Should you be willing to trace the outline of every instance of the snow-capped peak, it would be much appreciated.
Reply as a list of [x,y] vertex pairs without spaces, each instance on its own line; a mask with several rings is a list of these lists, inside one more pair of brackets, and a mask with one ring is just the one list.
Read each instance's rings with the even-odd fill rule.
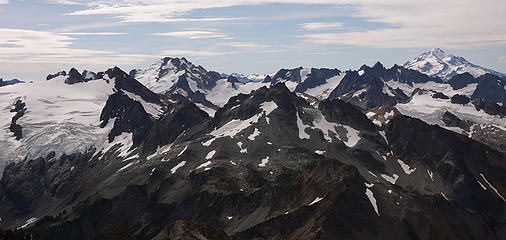
[[144,70],[132,70],[130,73],[131,76],[153,91],[159,93],[177,93],[187,97],[191,97],[196,92],[204,93],[213,87],[218,79],[222,78],[218,72],[208,71],[201,66],[196,66],[183,57],[184,58],[175,58],[165,57]]
[[503,74],[471,63],[464,58],[447,53],[439,48],[434,48],[410,61],[405,63],[404,67],[422,72],[433,77],[438,77],[447,80],[458,74],[468,72],[475,77],[478,77],[484,74],[489,73],[500,76],[505,76]]

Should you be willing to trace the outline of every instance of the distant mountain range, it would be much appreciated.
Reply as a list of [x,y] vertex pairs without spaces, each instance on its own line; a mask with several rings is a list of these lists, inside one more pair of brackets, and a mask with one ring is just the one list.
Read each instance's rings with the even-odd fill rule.
[[[385,67],[380,62],[354,70],[307,68],[282,69],[274,74],[250,76],[221,74],[196,65],[184,58],[163,58],[144,69],[137,69],[126,72],[116,66],[99,73],[72,69],[48,75],[44,82],[22,83],[0,88],[0,174],[0,230],[0,237],[43,239],[505,239],[506,234],[506,81],[496,72],[481,72],[435,48],[410,64]],[[450,72],[436,62],[453,66]],[[458,71],[472,68],[472,73]],[[431,68],[422,61],[431,62]]]

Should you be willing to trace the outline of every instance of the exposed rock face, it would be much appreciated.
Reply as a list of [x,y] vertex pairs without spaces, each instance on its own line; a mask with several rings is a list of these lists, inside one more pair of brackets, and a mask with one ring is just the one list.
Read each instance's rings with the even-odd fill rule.
[[[506,178],[504,154],[493,150],[487,146],[472,140],[464,136],[450,131],[444,130],[437,126],[430,126],[417,119],[406,117],[397,117],[386,127],[386,135],[394,153],[408,164],[418,162],[420,168],[430,169],[429,175],[433,180],[435,175],[441,184],[437,186],[424,182],[414,183],[413,187],[421,192],[444,192],[447,198],[455,200],[465,207],[480,213],[487,221],[496,223],[495,227],[498,232],[504,231],[505,226],[499,223],[499,219],[504,217],[504,211],[495,212],[490,210],[497,207],[504,208],[504,201],[501,196],[505,189],[501,179]],[[494,182],[498,185],[497,191],[484,191],[480,184],[487,189],[491,188],[485,181]],[[500,198],[492,198],[493,194]]]
[[11,123],[9,127],[9,129],[14,135],[16,139],[16,140],[20,140],[22,137],[22,126],[17,123],[17,120],[22,117],[25,113],[27,109],[26,108],[26,104],[21,100],[17,100],[14,106],[15,107],[10,110],[10,112],[14,112],[16,113],[12,118]]
[[462,120],[453,114],[447,111],[443,114],[442,119],[443,123],[444,122],[446,126],[451,127],[457,127],[462,129],[468,132],[470,129],[470,124]]
[[85,70],[83,70],[82,75],[84,79],[85,82],[94,80],[98,79],[97,77],[97,73],[91,71]]
[[128,97],[123,91],[120,90],[109,97],[100,117],[101,122],[101,127],[105,127],[109,122],[110,119],[114,119],[114,126],[109,135],[109,142],[113,141],[115,137],[120,135],[123,133],[133,133],[133,140],[136,145],[142,141],[146,132],[152,125],[150,117],[143,107],[141,103]]
[[157,104],[161,103],[161,97],[148,89],[120,69],[116,67],[106,71],[105,74],[114,81],[114,85],[116,92],[110,95],[100,115],[101,127],[105,127],[109,122],[110,119],[114,119],[114,126],[109,134],[109,142],[113,141],[115,137],[120,135],[123,133],[132,133],[135,147],[143,141],[146,133],[152,127],[153,123],[151,117],[143,106],[140,101],[130,98],[127,93],[134,94],[143,100],[149,103]]
[[458,94],[455,94],[455,95],[451,97],[451,103],[458,104],[466,105],[467,104],[472,100],[466,96]]
[[233,76],[229,76],[227,79],[227,83],[228,82],[232,83],[233,88],[236,89],[237,89],[236,85],[234,84],[241,83],[237,78]]
[[66,71],[61,71],[55,74],[49,74],[46,78],[46,80],[50,80],[56,77],[61,76],[65,76],[67,75]]
[[502,117],[506,116],[506,106],[501,106],[495,103],[486,102],[479,99],[476,99],[472,100],[473,105],[475,105],[476,110],[480,111],[481,110],[485,111],[487,114],[494,115],[498,115]]
[[72,68],[68,73],[68,75],[65,81],[66,84],[74,84],[78,83],[85,82],[85,78],[74,68]]
[[454,90],[462,89],[470,84],[479,82],[478,78],[474,78],[470,73],[466,72],[465,73],[454,75],[448,82],[448,84],[450,84]]
[[322,113],[329,121],[338,122],[348,125],[356,127],[362,129],[366,129],[370,131],[375,131],[375,127],[373,123],[359,110],[355,107],[350,104],[338,99],[328,100],[320,102],[318,108]]
[[450,99],[449,97],[444,94],[440,92],[435,93],[432,97],[432,98],[443,99]]
[[481,99],[488,102],[497,103],[502,103],[504,107],[506,104],[506,81],[495,75],[490,74],[486,74],[478,78],[479,82],[472,96],[473,99]]
[[129,92],[133,93],[139,96],[144,100],[153,103],[160,103],[160,96],[147,88],[139,82],[124,72],[118,67],[113,67],[115,68],[110,69],[105,72],[109,79],[114,79],[115,88],[119,90],[125,90]]
[[396,102],[392,101],[390,101],[378,107],[372,109],[366,112],[366,115],[370,121],[371,120],[378,128],[382,129],[393,119],[398,116],[402,115],[396,107]]
[[145,141],[143,143],[143,151],[152,153],[159,147],[173,143],[179,136],[189,129],[196,126],[201,123],[210,119],[207,113],[203,111],[194,104],[186,99],[184,99],[172,105],[169,114],[163,116],[157,121],[155,121],[150,130],[147,132]]

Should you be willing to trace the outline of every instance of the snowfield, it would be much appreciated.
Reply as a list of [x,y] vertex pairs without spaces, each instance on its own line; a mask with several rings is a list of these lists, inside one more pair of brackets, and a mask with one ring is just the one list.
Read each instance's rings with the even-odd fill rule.
[[478,124],[494,125],[502,129],[506,129],[506,120],[497,115],[490,115],[484,112],[483,110],[477,111],[473,104],[469,103],[465,105],[451,103],[450,99],[431,98],[434,93],[424,93],[422,94],[415,94],[409,102],[402,104],[397,104],[396,107],[402,114],[420,119],[430,124],[436,124],[444,127],[445,125],[441,118],[444,112],[448,111],[463,120],[468,120]]
[[[109,95],[113,93],[114,82],[100,80],[70,85],[64,83],[64,78],[56,78],[48,81],[33,83],[22,83],[0,88],[0,95],[2,99],[0,106],[1,112],[10,114],[0,114],[0,144],[2,148],[0,155],[0,173],[7,161],[19,161],[26,157],[31,158],[44,157],[53,150],[57,156],[78,152],[82,152],[92,147],[102,148],[107,141],[107,136],[111,127],[100,128],[100,115]],[[26,103],[26,112],[17,122],[22,128],[22,139],[16,141],[9,129],[11,120],[15,113],[9,111],[18,99]]]

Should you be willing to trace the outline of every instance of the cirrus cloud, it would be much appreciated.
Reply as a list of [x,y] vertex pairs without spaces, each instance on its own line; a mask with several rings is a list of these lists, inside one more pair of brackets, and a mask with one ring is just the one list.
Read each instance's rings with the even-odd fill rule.
[[173,49],[175,50],[164,50],[161,55],[168,56],[182,56],[180,57],[189,56],[197,56],[208,57],[225,55],[242,53],[241,52],[235,51],[214,51],[200,50],[202,51],[196,50],[188,50],[190,49],[184,50],[179,50]]
[[[274,3],[315,5],[322,4],[338,9],[344,6],[351,7],[354,11],[346,12],[348,16],[368,22],[381,24],[371,29],[359,29],[329,33],[314,33],[301,35],[305,42],[313,44],[350,45],[361,47],[396,48],[413,47],[439,47],[454,48],[477,47],[500,45],[506,45],[506,33],[503,28],[506,24],[506,0],[489,0],[485,3],[481,0],[426,0],[422,1],[418,0],[197,0],[175,1],[169,4],[164,0],[99,0],[95,1],[73,0],[72,3],[79,2],[86,6],[85,9],[72,12],[68,15],[110,15],[122,22],[165,22],[188,21],[225,21],[238,19],[224,17],[195,19],[182,17],[193,11],[205,9],[256,5]],[[326,30],[337,29],[343,25],[338,22],[317,22],[313,23],[303,23],[299,26],[306,30]]]
[[0,28],[0,54],[0,72],[4,73],[15,72],[26,72],[27,66],[30,66],[30,71],[52,71],[75,65],[83,66],[84,65],[92,67],[97,66],[104,67],[112,65],[127,65],[136,63],[153,56],[144,56],[98,50],[76,48],[73,46],[76,39],[67,35],[52,32],[21,29],[16,29]]
[[312,30],[310,31],[317,30],[322,30],[337,29],[341,28],[344,24],[343,22],[313,22],[311,23],[304,23],[299,25],[302,29],[307,30]]
[[379,23],[386,26],[344,32],[303,34],[302,38],[308,43],[314,44],[345,45],[364,47],[389,48],[409,48],[415,47],[430,48],[434,47],[457,48],[475,48],[491,46],[506,46],[506,32],[504,28],[506,24],[506,1],[500,0],[489,0],[486,4],[478,0],[449,0],[445,1],[431,0],[420,1],[416,0],[394,0],[390,1],[382,0],[366,0],[357,2],[349,1],[343,1],[355,6],[357,12],[351,15],[369,22]]
[[200,39],[213,38],[228,39],[232,38],[227,34],[221,33],[213,31],[203,31],[194,30],[190,31],[179,31],[171,32],[159,33],[155,33],[152,35],[158,36],[162,36],[175,37],[191,39]]
[[108,36],[121,35],[125,35],[128,33],[120,32],[66,32],[60,34],[66,35],[83,36]]
[[[337,1],[331,0],[243,0],[197,0],[175,1],[169,4],[164,0],[107,0],[93,1],[77,0],[72,2],[78,2],[89,7],[86,9],[72,12],[67,15],[112,15],[124,22],[167,22],[178,21],[178,17],[182,16],[194,10],[229,7],[250,5],[255,5],[273,3],[313,4],[332,4]],[[231,18],[221,17],[217,18],[185,19],[189,21],[228,21],[237,20],[243,18]]]

